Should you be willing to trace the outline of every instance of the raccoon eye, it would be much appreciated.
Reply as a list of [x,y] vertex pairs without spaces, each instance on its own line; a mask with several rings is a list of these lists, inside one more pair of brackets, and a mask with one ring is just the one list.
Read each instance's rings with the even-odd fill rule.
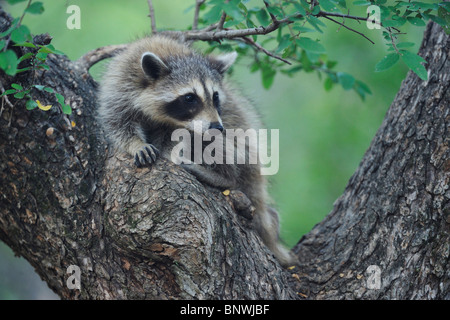
[[186,94],[184,97],[185,102],[190,103],[194,103],[196,101],[196,97],[195,94],[189,93],[190,94]]
[[213,93],[213,100],[214,102],[218,102],[219,100],[219,94],[217,91]]

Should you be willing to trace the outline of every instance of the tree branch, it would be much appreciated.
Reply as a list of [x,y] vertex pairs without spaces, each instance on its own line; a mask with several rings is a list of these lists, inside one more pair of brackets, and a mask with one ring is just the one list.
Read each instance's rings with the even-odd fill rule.
[[347,29],[360,35],[366,39],[373,44],[375,44],[374,42],[365,35],[362,33],[349,27],[343,23],[342,23],[331,18],[327,16],[322,16],[325,18],[333,22],[342,26]]
[[217,30],[223,30],[223,27],[227,16],[225,12],[223,12],[219,21],[217,25],[216,31]]
[[156,23],[154,9],[152,0],[147,0],[149,8],[149,15],[151,22],[151,30],[152,34],[158,33],[157,32]]
[[127,47],[124,43],[121,45],[113,45],[101,47],[88,52],[81,57],[75,62],[75,66],[87,72],[92,66],[102,60],[112,57]]
[[283,62],[290,65],[292,64],[291,62],[269,51],[259,44],[252,39],[247,37],[243,37],[242,40],[246,43],[254,47],[258,50],[266,54],[267,55]]
[[199,16],[200,6],[207,0],[196,0],[195,10],[193,23],[192,30],[197,30],[198,28],[198,24]]

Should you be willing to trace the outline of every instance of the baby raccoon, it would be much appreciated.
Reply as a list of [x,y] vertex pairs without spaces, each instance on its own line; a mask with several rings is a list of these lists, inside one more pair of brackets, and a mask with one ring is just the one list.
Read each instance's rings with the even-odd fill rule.
[[[201,134],[215,128],[219,134],[226,129],[257,129],[261,127],[259,118],[248,101],[236,93],[224,80],[224,74],[235,61],[237,54],[234,52],[215,57],[201,55],[181,40],[161,35],[157,35],[136,41],[125,50],[112,59],[101,83],[98,115],[107,136],[117,150],[131,154],[137,167],[151,165],[160,156],[171,160],[172,149],[178,142],[172,141],[171,136],[175,129],[186,129],[193,134]],[[200,181],[221,189],[238,189],[245,193],[255,207],[254,225],[263,241],[284,266],[292,262],[289,252],[278,242],[278,214],[267,206],[266,180],[260,173],[260,164],[227,164],[183,164],[184,168],[193,174]],[[247,145],[246,153],[251,152],[252,146]]]

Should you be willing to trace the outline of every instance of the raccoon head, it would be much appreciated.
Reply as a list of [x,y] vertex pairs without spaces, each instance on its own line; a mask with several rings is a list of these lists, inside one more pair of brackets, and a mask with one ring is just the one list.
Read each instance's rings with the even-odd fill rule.
[[143,91],[141,104],[145,104],[142,111],[154,121],[178,128],[185,128],[193,132],[202,133],[209,129],[216,129],[223,131],[223,124],[221,118],[222,106],[226,98],[225,92],[222,88],[222,82],[224,74],[234,62],[237,56],[236,51],[216,57],[207,57],[196,54],[169,57],[163,59],[151,52],[144,52],[141,57],[141,70],[150,83]]

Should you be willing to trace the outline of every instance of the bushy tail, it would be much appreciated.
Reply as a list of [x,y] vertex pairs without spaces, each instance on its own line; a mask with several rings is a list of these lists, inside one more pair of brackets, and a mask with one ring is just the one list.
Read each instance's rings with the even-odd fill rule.
[[261,210],[257,210],[255,218],[255,225],[256,229],[261,237],[263,241],[266,245],[272,252],[279,261],[281,265],[285,267],[293,265],[295,263],[295,259],[292,253],[285,247],[280,243],[279,234],[279,222],[278,215],[277,211],[272,208],[268,207]]

